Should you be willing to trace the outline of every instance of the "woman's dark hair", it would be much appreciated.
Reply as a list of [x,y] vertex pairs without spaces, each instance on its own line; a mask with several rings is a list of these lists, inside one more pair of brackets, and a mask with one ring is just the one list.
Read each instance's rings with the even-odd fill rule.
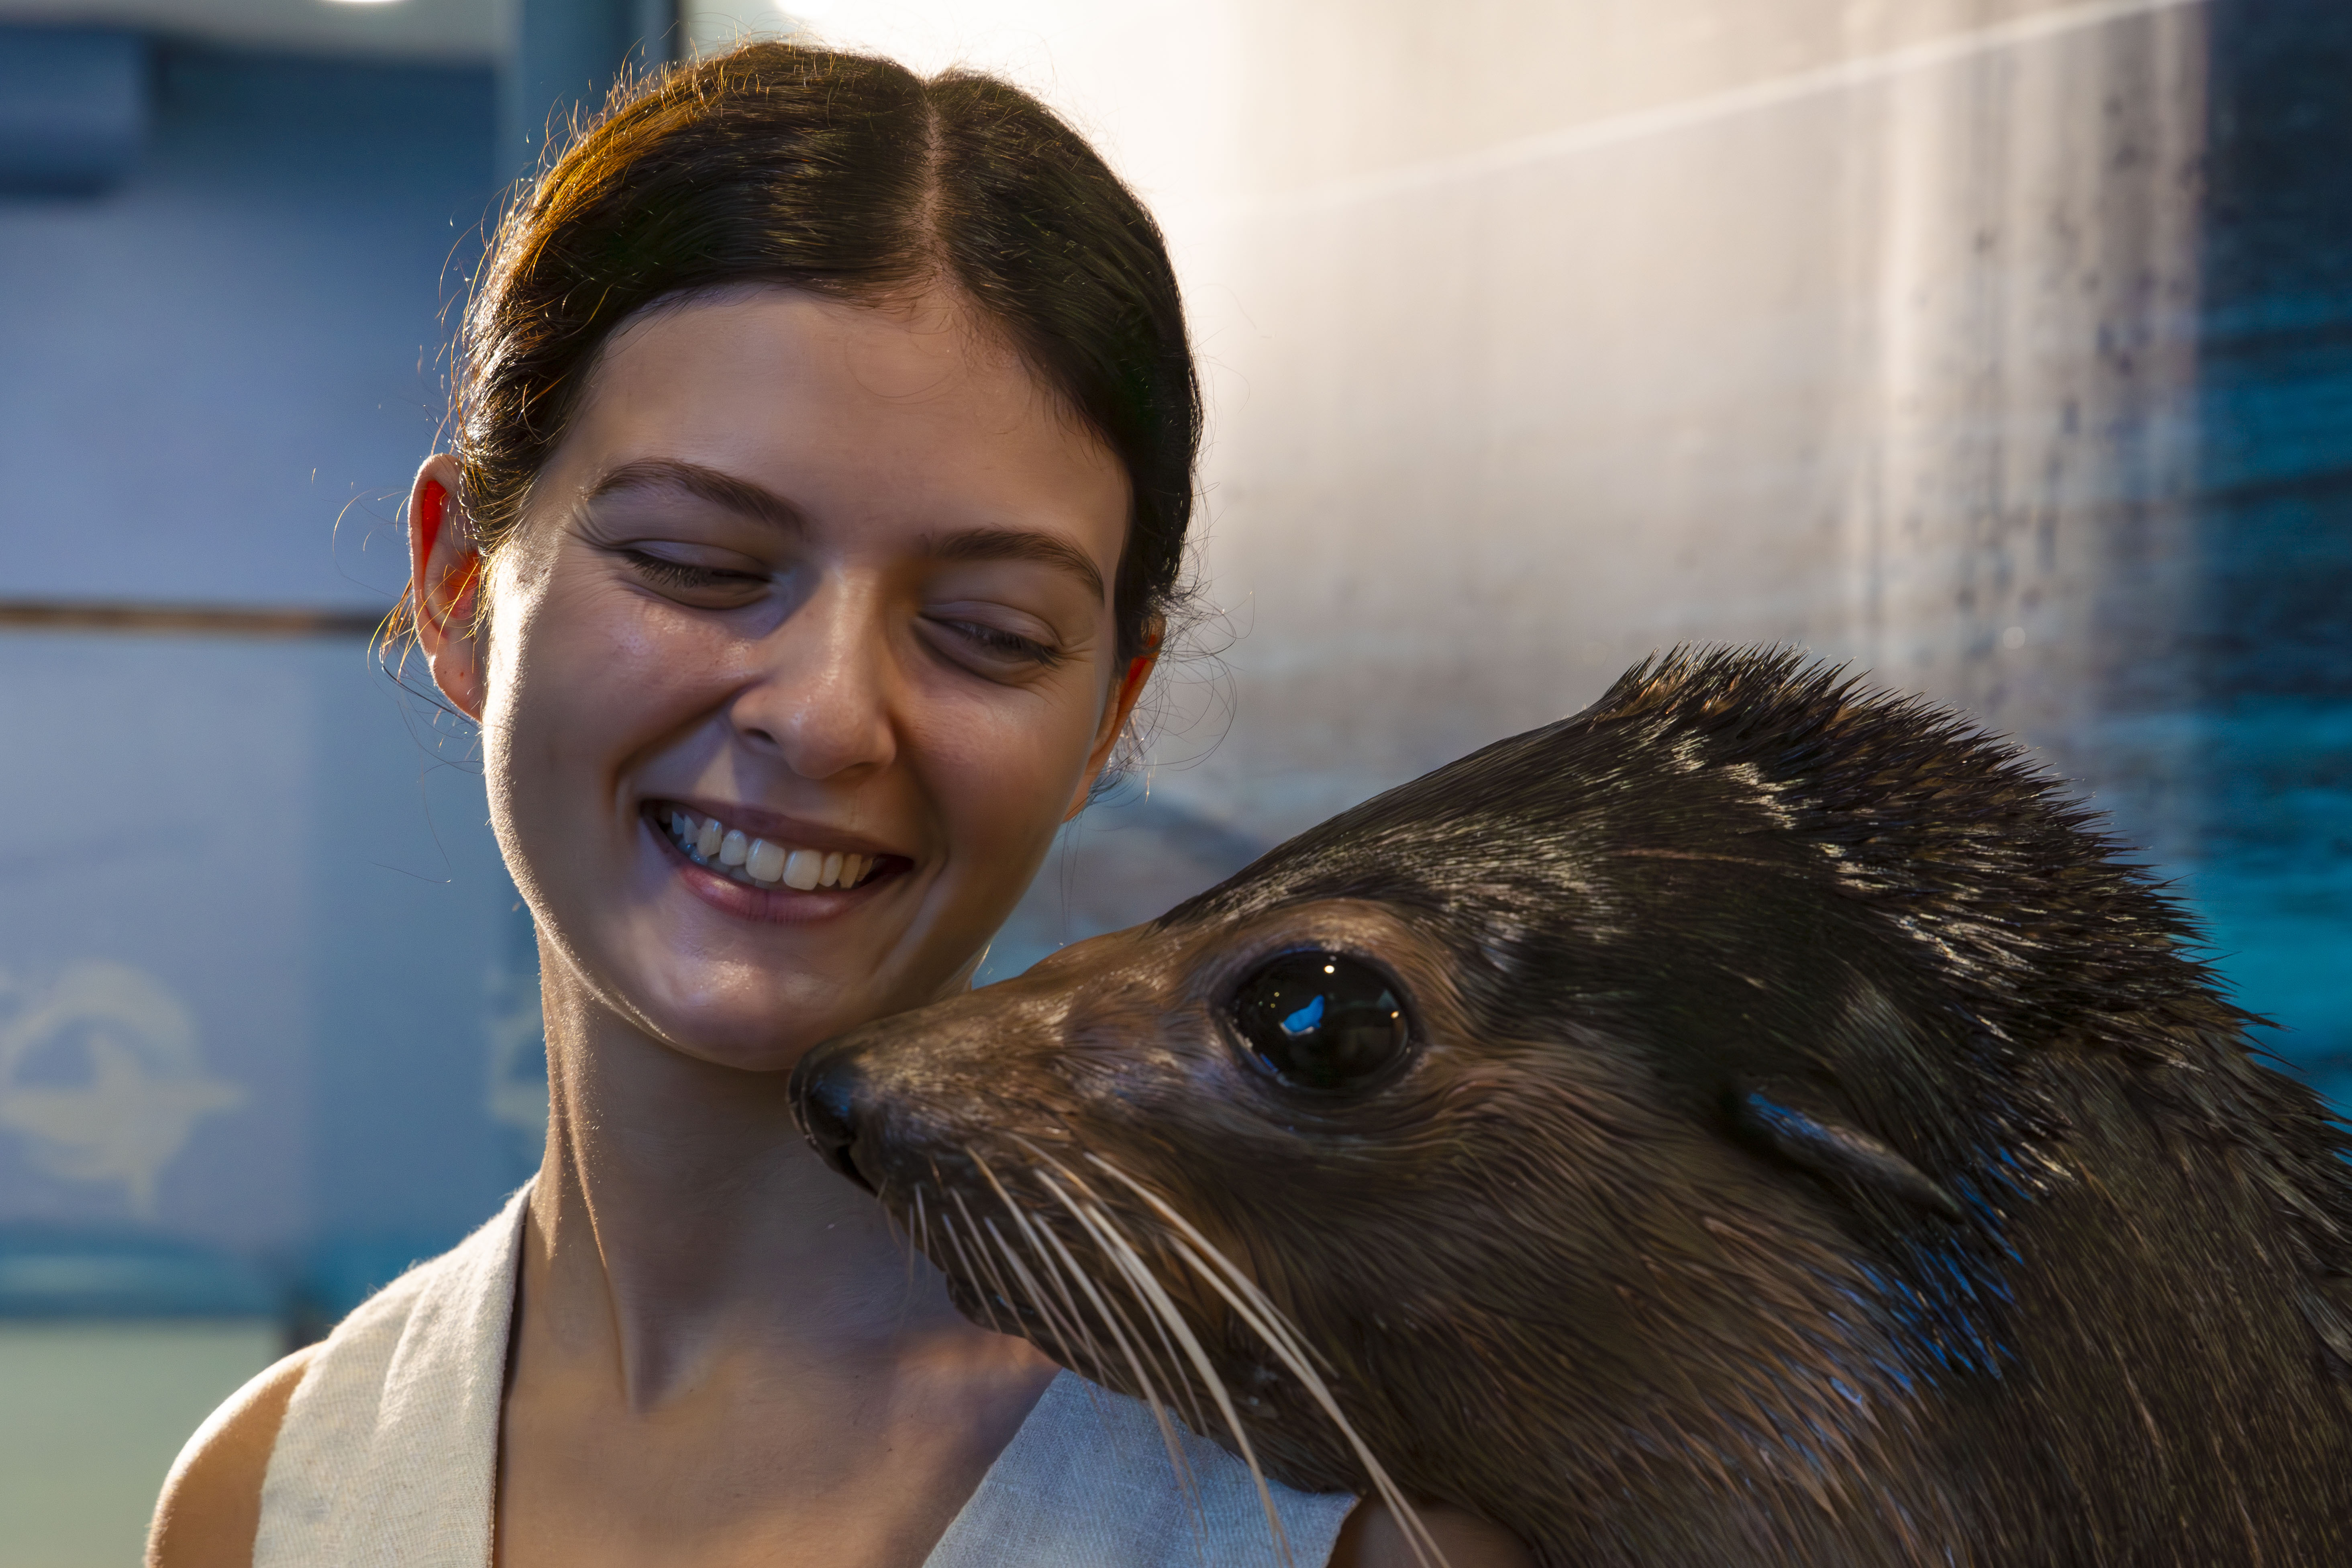
[[1133,508],[1113,594],[1120,658],[1133,658],[1178,592],[1202,416],[1174,273],[1152,217],[1078,135],[1037,100],[1001,80],[959,70],[927,80],[887,60],[758,41],[616,90],[614,103],[562,153],[503,218],[464,321],[454,454],[473,528],[486,554],[511,535],[535,478],[561,439],[600,348],[615,328],[651,303],[686,292],[762,280],[877,304],[944,284],[960,294],[1117,454],[1129,478]]

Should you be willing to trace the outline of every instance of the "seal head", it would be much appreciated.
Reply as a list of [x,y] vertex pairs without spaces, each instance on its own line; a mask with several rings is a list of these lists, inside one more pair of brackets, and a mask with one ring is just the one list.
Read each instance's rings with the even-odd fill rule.
[[1671,654],[1632,670],[1585,713],[1485,749],[1315,827],[1153,923],[1068,947],[1017,979],[866,1027],[820,1048],[797,1069],[798,1111],[813,1143],[898,1213],[973,1317],[1024,1335],[1085,1375],[1160,1405],[1294,1485],[1441,1500],[1505,1524],[1550,1563],[2313,1563],[2341,1560],[2352,1518],[2351,1326],[2339,1294],[2352,1255],[2345,1133],[2310,1090],[2258,1061],[2177,907],[2017,751],[1925,702],[1882,694],[1781,651]]

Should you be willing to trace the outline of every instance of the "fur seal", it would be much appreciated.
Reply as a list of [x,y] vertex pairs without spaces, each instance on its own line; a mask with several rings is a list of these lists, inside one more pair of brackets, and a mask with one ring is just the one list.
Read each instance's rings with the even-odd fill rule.
[[2312,1564],[2352,1563],[2352,1195],[2346,1131],[2311,1090],[2264,1063],[2195,950],[2192,921],[2051,778],[1958,716],[1777,650],[1717,649],[1648,660],[1583,713],[1480,751],[1316,826],[1154,922],[1071,946],[1014,980],[867,1026],[820,1047],[796,1069],[796,1115],[816,1148],[888,1205],[975,1318],[1022,1334],[1081,1373],[1162,1407],[1292,1485],[1446,1502],[1512,1529],[1545,1564]]

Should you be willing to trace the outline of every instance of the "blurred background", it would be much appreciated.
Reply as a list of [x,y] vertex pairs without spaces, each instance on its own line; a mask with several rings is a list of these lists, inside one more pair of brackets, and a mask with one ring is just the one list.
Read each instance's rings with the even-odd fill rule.
[[0,1568],[131,1563],[171,1456],[215,1400],[415,1259],[452,1245],[535,1166],[545,1101],[530,931],[488,836],[472,738],[381,668],[368,638],[404,578],[398,501],[443,418],[451,323],[504,191],[618,71],[765,32],[994,70],[1034,89],[1091,135],[1162,217],[1186,287],[1211,397],[1199,656],[1172,674],[1149,764],[1073,827],[990,957],[983,979],[1166,907],[1300,826],[1482,742],[1580,708],[1631,660],[1680,640],[1788,640],[1969,708],[2076,778],[2198,906],[2243,1001],[2281,1024],[2270,1045],[2333,1094],[2352,1095],[2352,16],[2339,0],[0,0]]

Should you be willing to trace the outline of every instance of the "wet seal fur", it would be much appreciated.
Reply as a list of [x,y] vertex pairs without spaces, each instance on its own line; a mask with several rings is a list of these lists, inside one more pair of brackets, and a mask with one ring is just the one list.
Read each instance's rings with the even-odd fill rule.
[[[1017,979],[866,1027],[820,1048],[797,1070],[798,1110],[813,1142],[890,1205],[976,1319],[1021,1333],[1087,1376],[1159,1404],[1292,1484],[1442,1500],[1507,1525],[1547,1564],[2310,1564],[2352,1563],[2352,1181],[2345,1131],[2308,1089],[2263,1064],[2193,947],[2191,921],[2047,776],[1958,717],[1777,652],[1718,650],[1644,663],[1580,715],[1483,750],[1312,828],[1156,922],[1068,947]],[[1382,1071],[1338,1089],[1286,1081],[1251,1048],[1236,997],[1298,952],[1347,955],[1391,984],[1405,1044]]]

